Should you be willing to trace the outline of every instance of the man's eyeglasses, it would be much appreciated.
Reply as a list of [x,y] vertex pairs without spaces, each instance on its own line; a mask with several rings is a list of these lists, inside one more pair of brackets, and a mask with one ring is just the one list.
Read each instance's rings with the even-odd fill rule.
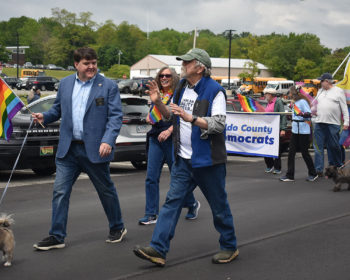
[[171,78],[173,76],[170,74],[161,74],[160,73],[159,78],[165,78],[163,77],[167,78]]

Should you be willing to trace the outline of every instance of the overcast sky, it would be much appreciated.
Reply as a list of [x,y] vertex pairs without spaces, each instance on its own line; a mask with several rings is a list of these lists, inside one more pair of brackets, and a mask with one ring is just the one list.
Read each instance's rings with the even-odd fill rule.
[[58,7],[77,14],[88,11],[94,14],[92,19],[98,23],[103,23],[107,20],[112,20],[116,25],[125,20],[132,24],[136,24],[141,30],[146,31],[160,30],[166,28],[170,28],[180,31],[188,32],[195,29],[208,29],[216,33],[220,33],[228,29],[235,29],[239,33],[246,31],[257,35],[268,34],[273,32],[287,34],[291,32],[298,33],[311,33],[317,35],[323,45],[334,50],[350,45],[350,0],[234,0],[123,0],[44,0],[22,0],[6,1],[2,0],[1,6],[0,21],[6,21],[12,17],[26,16],[37,19],[41,17],[50,17],[52,8]]

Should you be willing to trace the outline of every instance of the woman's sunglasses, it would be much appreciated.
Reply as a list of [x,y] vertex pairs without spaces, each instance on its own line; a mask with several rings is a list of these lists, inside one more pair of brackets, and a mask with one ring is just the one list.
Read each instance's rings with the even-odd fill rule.
[[161,78],[165,78],[163,77],[167,78],[171,78],[173,76],[170,74],[160,74],[159,77]]

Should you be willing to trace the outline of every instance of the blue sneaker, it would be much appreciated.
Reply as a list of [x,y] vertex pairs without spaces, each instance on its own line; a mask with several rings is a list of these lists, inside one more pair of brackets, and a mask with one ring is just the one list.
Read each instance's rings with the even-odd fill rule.
[[272,166],[271,168],[267,168],[265,169],[265,173],[271,173],[272,172],[274,168]]
[[281,170],[275,169],[273,172],[273,174],[281,174],[282,173]]
[[319,176],[318,175],[314,176],[311,175],[307,177],[306,180],[307,181],[312,182],[316,180]]
[[188,208],[189,209],[187,215],[185,217],[186,219],[193,220],[197,218],[198,216],[198,212],[200,207],[200,203],[201,202],[197,201],[193,204],[194,205]]
[[157,215],[145,215],[143,218],[139,219],[139,225],[146,225],[155,224],[157,221]]

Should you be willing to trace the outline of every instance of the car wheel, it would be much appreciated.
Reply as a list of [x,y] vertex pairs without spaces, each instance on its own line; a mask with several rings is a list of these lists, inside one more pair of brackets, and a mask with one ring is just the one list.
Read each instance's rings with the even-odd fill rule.
[[45,91],[46,89],[45,85],[42,85],[41,87],[41,91]]
[[124,93],[126,94],[130,94],[131,92],[131,90],[127,87],[124,88]]
[[56,171],[56,166],[49,166],[45,168],[32,168],[32,170],[33,170],[35,174],[42,176],[46,176],[54,174]]
[[137,169],[140,170],[144,170],[147,168],[147,164],[146,161],[131,161],[132,165]]

